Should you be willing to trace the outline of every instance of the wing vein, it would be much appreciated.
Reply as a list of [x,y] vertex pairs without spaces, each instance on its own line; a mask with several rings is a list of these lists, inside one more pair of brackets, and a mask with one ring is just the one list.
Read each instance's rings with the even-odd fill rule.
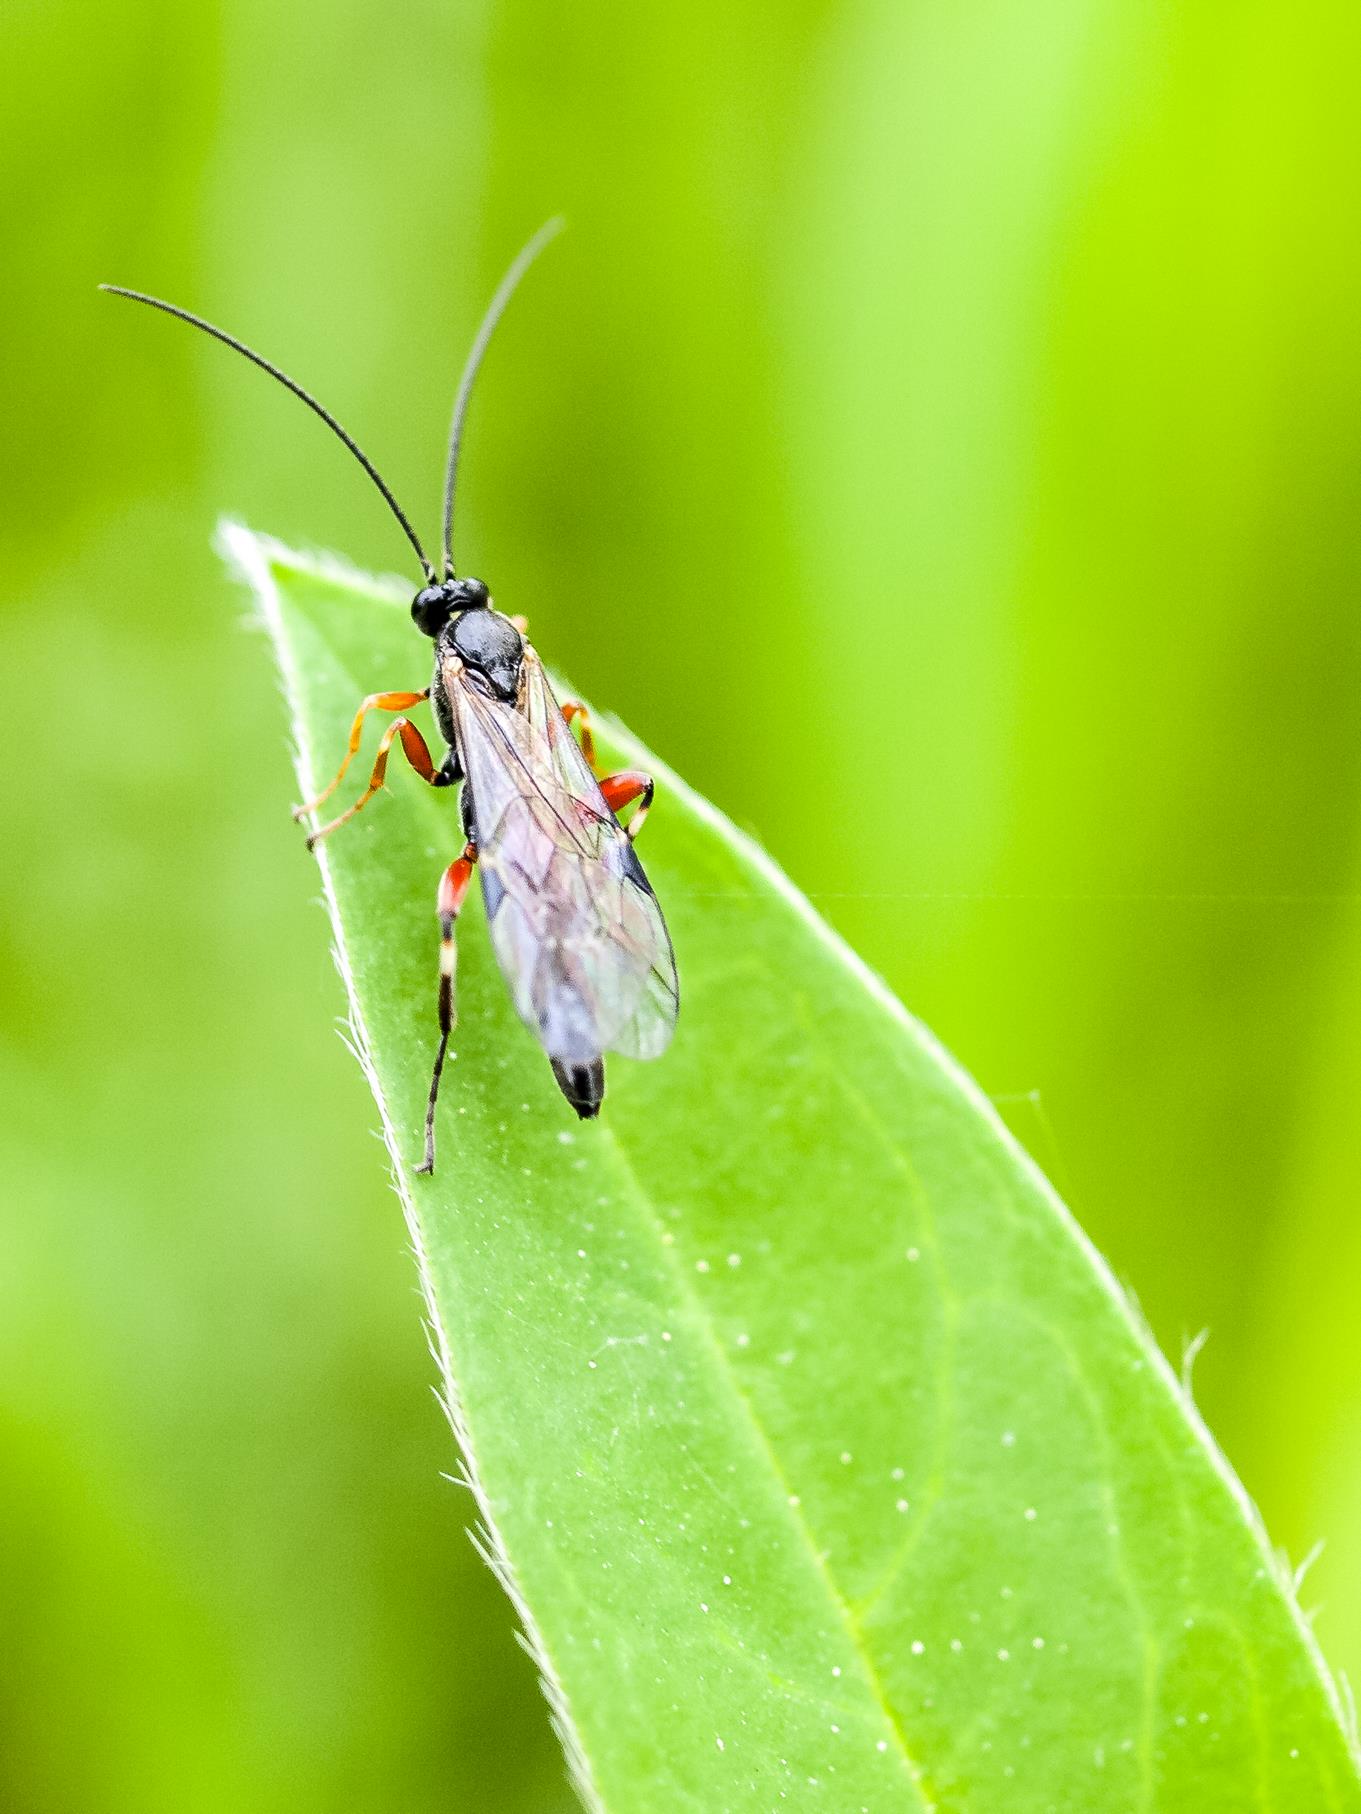
[[554,1059],[587,1063],[610,1049],[634,1057],[656,1057],[670,1040],[678,1005],[675,960],[665,922],[632,847],[572,735],[535,652],[526,644],[521,700],[513,707],[481,693],[459,666],[446,672],[460,753],[470,789],[481,876],[493,947],[517,1011]]

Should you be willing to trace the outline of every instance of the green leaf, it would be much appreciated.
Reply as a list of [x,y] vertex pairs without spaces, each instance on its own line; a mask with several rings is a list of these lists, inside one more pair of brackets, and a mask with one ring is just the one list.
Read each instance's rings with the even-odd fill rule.
[[[614,1814],[683,1810],[1131,1810],[1358,1809],[1361,1789],[1341,1702],[1250,1504],[1109,1273],[973,1084],[823,925],[765,856],[616,726],[603,726],[606,758],[651,767],[660,785],[643,852],[674,933],[682,980],[682,1019],[672,1052],[650,1066],[612,1059],[602,1120],[578,1125],[500,986],[476,899],[460,921],[460,1022],[441,1106],[439,1170],[414,1176],[434,1035],[435,881],[462,843],[454,801],[404,774],[320,852],[357,1047],[374,1086],[425,1288],[437,1355],[493,1562],[521,1612],[584,1802]],[[302,788],[330,777],[362,694],[425,684],[430,651],[409,624],[406,593],[229,527],[225,548],[250,583],[275,643],[294,716]]]

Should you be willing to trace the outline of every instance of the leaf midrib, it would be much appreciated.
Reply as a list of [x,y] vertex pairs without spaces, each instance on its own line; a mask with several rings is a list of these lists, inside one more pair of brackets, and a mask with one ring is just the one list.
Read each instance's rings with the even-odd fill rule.
[[812,1569],[860,1667],[863,1680],[906,1771],[918,1807],[924,1811],[932,1807],[921,1787],[922,1769],[913,1756],[905,1734],[889,1700],[857,1615],[835,1578],[817,1544],[768,1432],[714,1330],[712,1321],[671,1247],[663,1240],[664,1226],[649,1191],[643,1186],[626,1146],[612,1124],[602,1122],[602,1129],[620,1167],[637,1210],[655,1238],[657,1252],[690,1324],[698,1333],[713,1368],[776,1485],[780,1517],[795,1534],[798,1545]]

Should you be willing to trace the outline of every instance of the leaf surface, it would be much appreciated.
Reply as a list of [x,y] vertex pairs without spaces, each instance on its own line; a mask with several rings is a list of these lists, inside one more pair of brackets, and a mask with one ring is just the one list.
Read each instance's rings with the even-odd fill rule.
[[[414,1176],[434,1037],[436,878],[462,845],[455,800],[391,769],[391,789],[320,850],[343,972],[422,1270],[439,1361],[493,1558],[524,1618],[584,1801],[611,1814],[799,1809],[914,1811],[1361,1809],[1361,1789],[1339,1698],[1250,1505],[1106,1268],[974,1085],[840,943],[757,848],[616,726],[601,725],[608,764],[649,767],[660,785],[640,850],[672,927],[681,971],[682,1016],[673,1049],[654,1065],[611,1059],[602,1120],[578,1124],[505,996],[475,895],[459,925],[459,1026],[443,1090],[436,1177]],[[431,658],[399,590],[230,527],[225,549],[252,585],[282,665],[306,792],[332,774],[362,695],[425,685]]]

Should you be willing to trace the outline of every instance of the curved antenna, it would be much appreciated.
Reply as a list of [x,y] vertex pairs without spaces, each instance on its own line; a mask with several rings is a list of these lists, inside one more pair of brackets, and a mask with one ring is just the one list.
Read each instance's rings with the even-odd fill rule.
[[141,292],[109,284],[99,284],[99,290],[145,304],[180,319],[232,348],[273,377],[309,407],[345,445],[365,470],[382,495],[414,550],[427,581],[435,581],[435,572],[412,525],[378,471],[353,438],[327,409],[296,381],[241,341],[205,320],[181,308]]
[[444,491],[443,544],[446,579],[454,576],[452,538],[455,486],[464,426],[474,381],[494,331],[521,280],[540,253],[565,227],[565,218],[556,215],[543,225],[517,255],[502,279],[484,315],[461,375],[453,409]]

